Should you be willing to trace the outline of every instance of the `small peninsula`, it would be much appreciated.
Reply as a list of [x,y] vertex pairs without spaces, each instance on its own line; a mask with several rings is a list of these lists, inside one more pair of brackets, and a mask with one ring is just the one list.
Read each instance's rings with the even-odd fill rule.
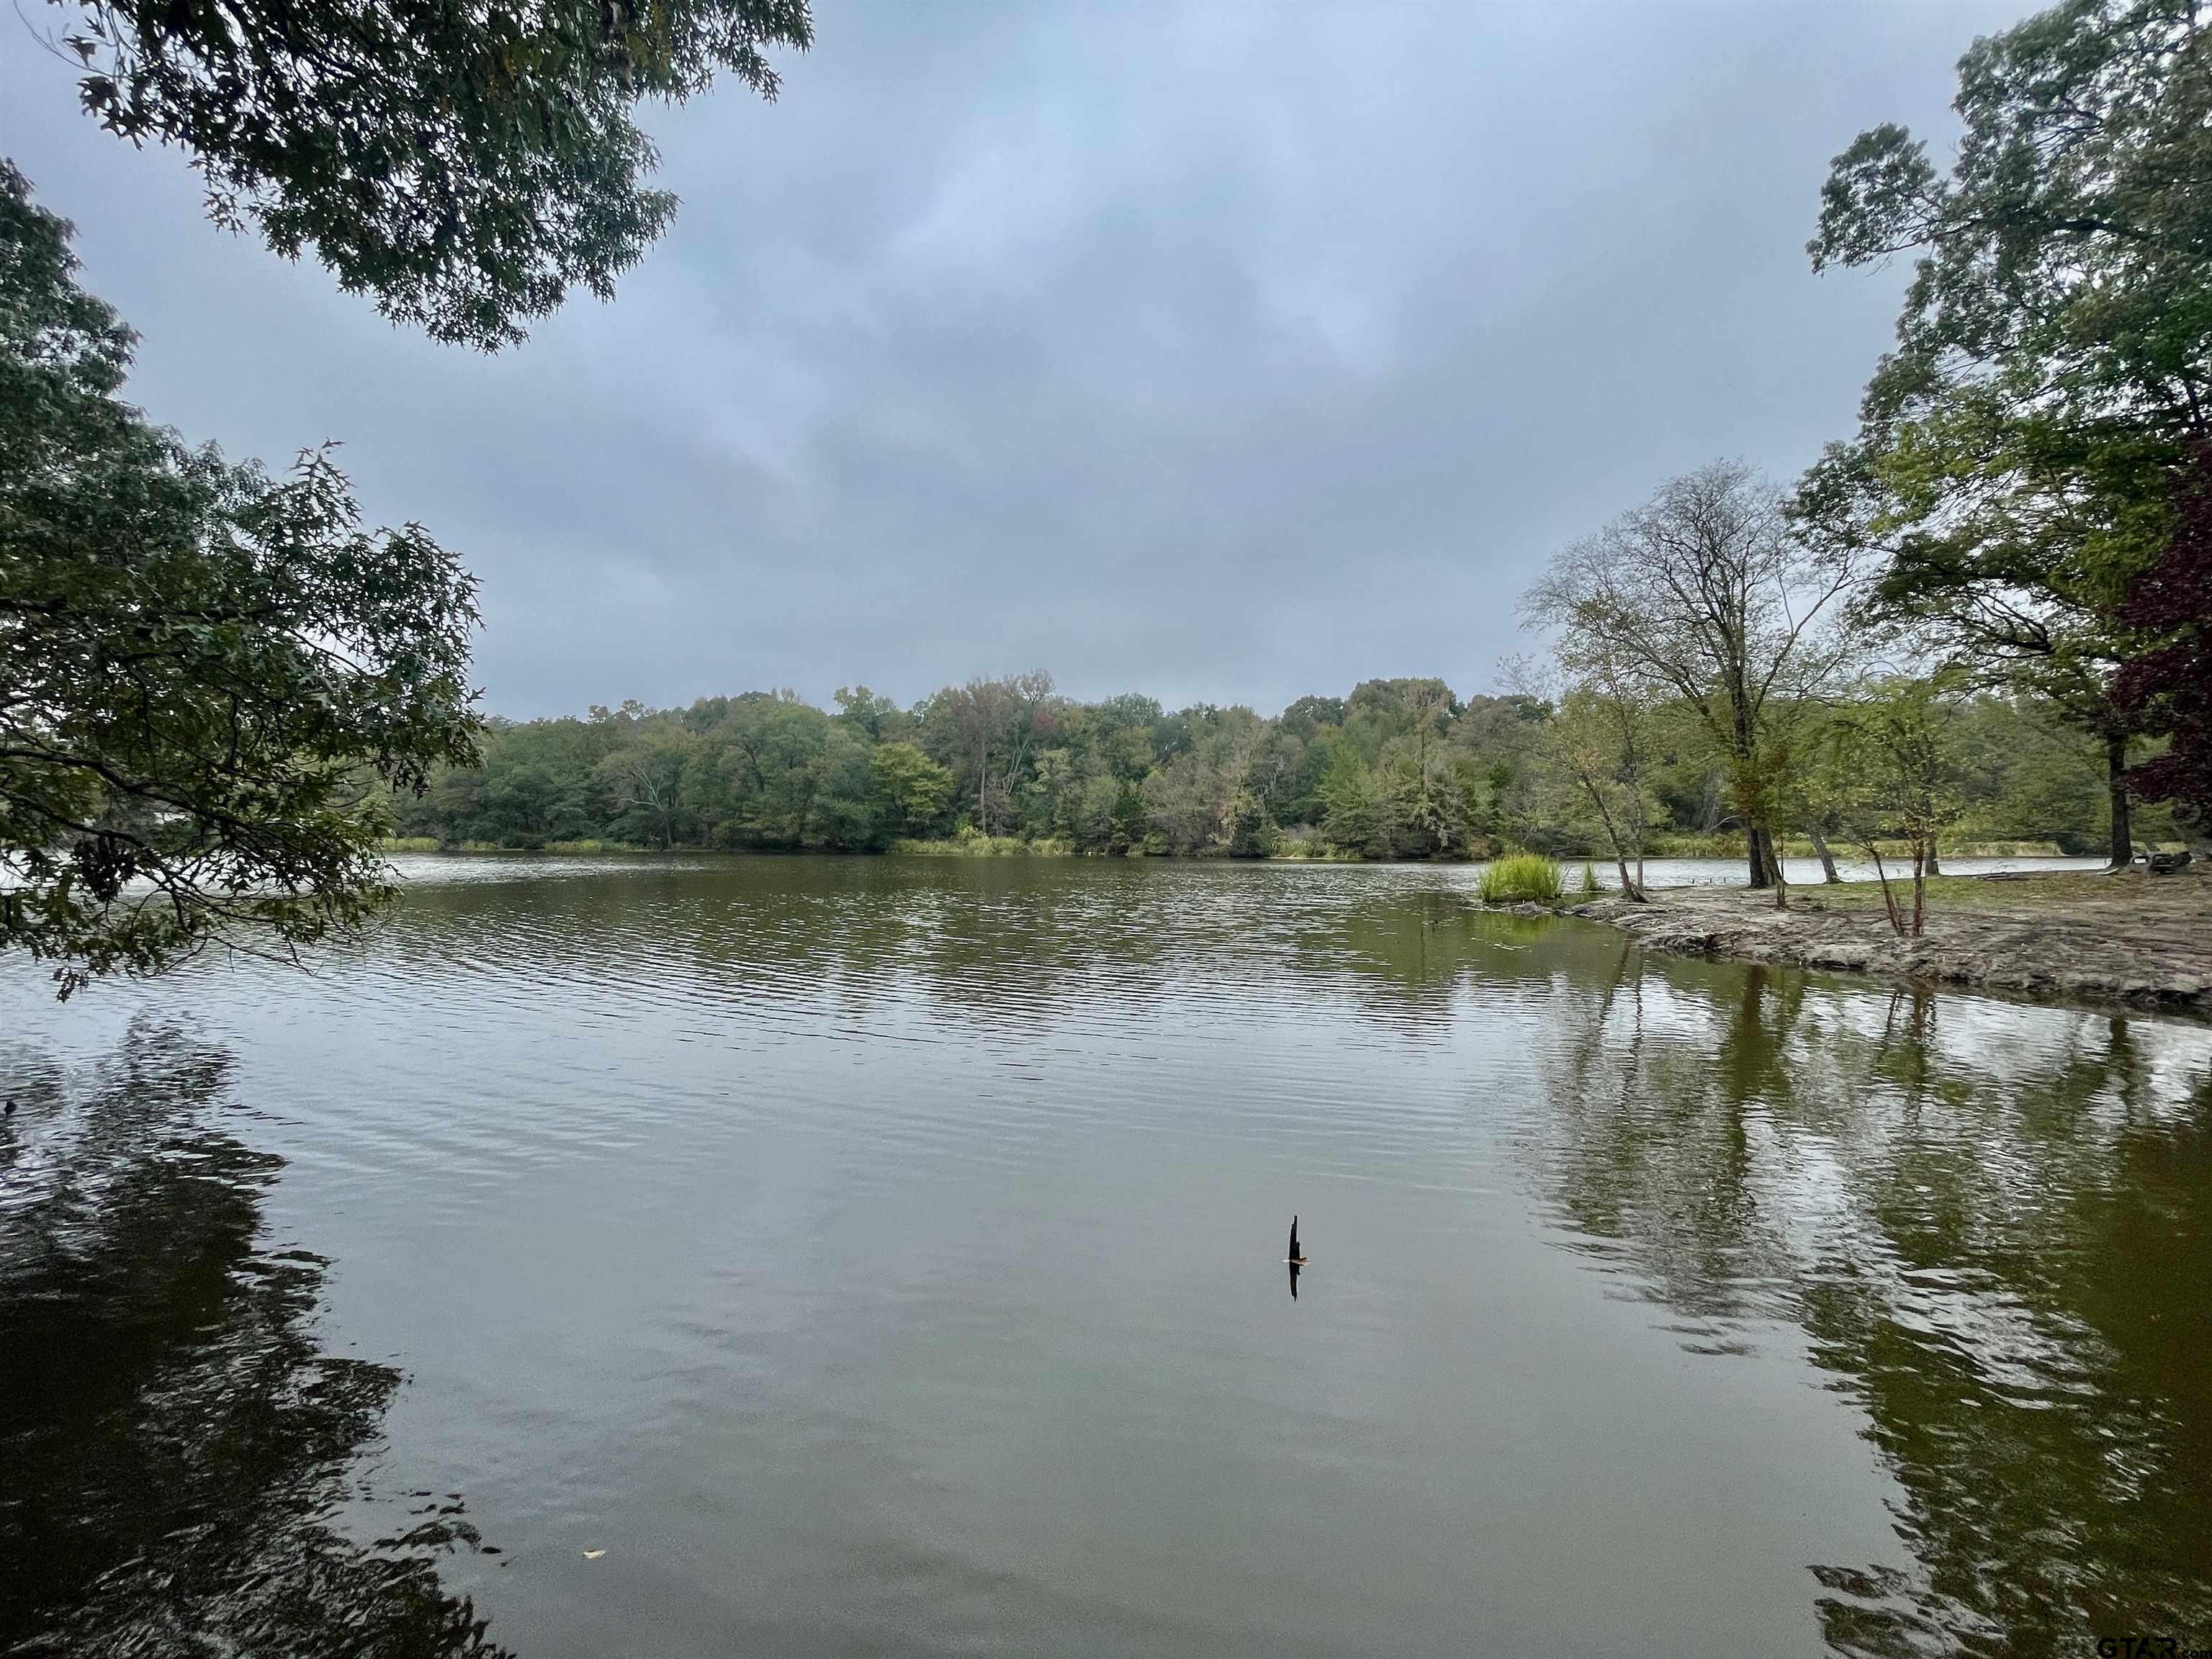
[[1614,893],[1571,908],[1567,914],[1624,929],[1647,949],[1833,970],[1862,971],[2045,998],[2081,999],[2212,1015],[2212,879],[2201,861],[2173,874],[2149,875],[2141,871],[1939,877],[1929,880],[1930,906],[1922,937],[1900,938],[1887,921],[1879,883],[1868,882],[1791,888],[1788,909],[1778,908],[1771,893],[1717,886],[1654,888],[1642,903]]

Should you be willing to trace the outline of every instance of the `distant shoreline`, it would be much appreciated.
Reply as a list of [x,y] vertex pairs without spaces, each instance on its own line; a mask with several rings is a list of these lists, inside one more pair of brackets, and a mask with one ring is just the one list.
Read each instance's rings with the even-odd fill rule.
[[[896,840],[881,849],[783,848],[733,848],[680,844],[665,848],[606,840],[550,841],[532,847],[473,841],[444,843],[428,836],[387,838],[380,848],[386,854],[474,855],[509,854],[638,854],[664,856],[783,856],[800,853],[823,856],[969,858],[1019,857],[1161,859],[1179,861],[1398,863],[1408,860],[1367,860],[1316,842],[1290,841],[1263,858],[1233,858],[1225,854],[1180,854],[1134,848],[1125,854],[1089,853],[1063,840],[981,837]],[[1655,837],[1646,854],[1651,859],[1743,860],[1746,849],[1737,840],[1717,837]],[[1946,845],[1941,851],[1948,859],[2072,857],[2056,841],[1984,841]],[[1603,870],[1611,868],[1611,855],[1601,850],[1559,852],[1552,855],[1564,865],[1591,864]],[[1458,856],[1409,861],[1435,864],[1476,864],[1492,859],[1499,848],[1486,840],[1480,849]],[[1786,840],[1777,844],[1784,857],[1808,861],[1817,855],[1810,842]],[[1885,857],[1907,854],[1903,843],[1879,843]],[[1849,861],[1859,857],[1855,848],[1843,855]]]
[[[1930,881],[1925,935],[1900,939],[1888,924],[1876,882],[1790,887],[1789,910],[1776,909],[1772,894],[1730,886],[1652,889],[1648,902],[1636,903],[1615,894],[1567,908],[1560,913],[1625,930],[1645,949],[2005,991],[2033,998],[2074,1000],[2212,1016],[2212,875],[2199,866],[2175,874],[2069,872],[1936,878]],[[1910,904],[1909,877],[1899,891]]]

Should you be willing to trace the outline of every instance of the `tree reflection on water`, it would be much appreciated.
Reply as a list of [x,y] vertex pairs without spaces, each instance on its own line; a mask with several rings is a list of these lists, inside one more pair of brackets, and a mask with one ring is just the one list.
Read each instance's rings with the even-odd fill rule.
[[2172,1042],[2177,1029],[2115,1015],[2039,1012],[2031,1025],[2000,1003],[1905,988],[1889,997],[1822,988],[1798,975],[1683,963],[1624,972],[1604,994],[1560,996],[1563,1039],[1547,1056],[1550,1124],[1540,1154],[1558,1215],[1577,1247],[1670,1312],[1693,1351],[1727,1354],[1800,1332],[1808,1353],[1868,1413],[1868,1434],[1895,1477],[1896,1563],[1814,1567],[1829,1645],[1863,1654],[2087,1652],[2105,1634],[2200,1638],[2212,1625],[2212,1083]]
[[319,1352],[313,1321],[327,1263],[314,1255],[264,1247],[261,1196],[282,1165],[212,1126],[228,1085],[228,1056],[173,1028],[141,1021],[76,1097],[50,1063],[9,1068],[21,1110],[0,1130],[0,1654],[486,1656],[499,1654],[469,1601],[444,1592],[435,1564],[447,1550],[483,1547],[457,1500],[417,1492],[396,1534],[364,1545],[339,1524],[339,1510],[362,1497],[351,1469],[380,1442],[382,1416],[403,1378],[392,1367]]

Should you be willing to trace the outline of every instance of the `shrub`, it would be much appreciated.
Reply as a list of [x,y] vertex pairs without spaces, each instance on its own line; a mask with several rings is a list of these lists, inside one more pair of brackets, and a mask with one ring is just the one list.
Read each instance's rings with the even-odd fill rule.
[[1038,837],[1033,840],[1002,836],[985,836],[965,826],[950,840],[894,839],[888,848],[895,854],[916,856],[984,857],[1039,856],[1065,857],[1076,855],[1079,850],[1072,841],[1059,837]]
[[1586,898],[1598,896],[1601,890],[1593,865],[1585,861],[1582,873],[1581,893]]
[[1495,904],[1527,901],[1549,903],[1556,902],[1563,893],[1559,866],[1553,860],[1537,854],[1522,852],[1506,854],[1485,867],[1480,878],[1479,891],[1483,902]]

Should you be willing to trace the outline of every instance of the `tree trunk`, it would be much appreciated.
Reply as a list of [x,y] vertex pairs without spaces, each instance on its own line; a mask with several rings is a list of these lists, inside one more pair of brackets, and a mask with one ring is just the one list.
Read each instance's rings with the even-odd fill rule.
[[2130,799],[2125,776],[2127,739],[2123,734],[2106,738],[2106,752],[2111,813],[2111,830],[2109,868],[2116,871],[2128,868],[2133,860]]
[[1925,845],[1924,872],[1927,876],[1938,876],[1942,874],[1936,837],[1931,832]]
[[1882,890],[1887,913],[1893,931],[1899,937],[1905,937],[1905,928],[1878,848],[1869,835],[1864,844],[1867,852],[1874,863]]
[[1641,884],[1641,839],[1639,835],[1638,879],[1633,882],[1630,879],[1622,836],[1606,803],[1602,791],[1592,778],[1586,775],[1581,778],[1586,792],[1599,814],[1618,867],[1625,897],[1641,902],[1644,897]]
[[1822,866],[1824,883],[1827,884],[1840,884],[1840,878],[1832,851],[1826,841],[1823,833],[1818,826],[1812,826],[1807,830]]
[[1747,823],[1746,830],[1750,888],[1762,890],[1775,884],[1780,874],[1771,831],[1764,825]]

